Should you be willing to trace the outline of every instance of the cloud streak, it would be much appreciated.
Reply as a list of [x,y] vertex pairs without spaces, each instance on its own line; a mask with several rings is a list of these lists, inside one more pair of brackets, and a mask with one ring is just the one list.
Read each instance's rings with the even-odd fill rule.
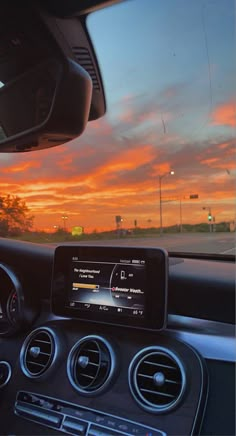
[[236,105],[235,101],[231,101],[220,105],[216,107],[212,114],[212,123],[213,125],[226,126],[234,128],[236,127]]

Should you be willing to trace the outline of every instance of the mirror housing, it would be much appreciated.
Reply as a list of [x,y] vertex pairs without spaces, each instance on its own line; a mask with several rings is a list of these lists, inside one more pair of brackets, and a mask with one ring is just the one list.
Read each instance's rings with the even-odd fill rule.
[[[92,95],[92,81],[89,74],[72,58],[68,54],[64,46],[55,34],[53,26],[53,19],[46,20],[41,11],[28,7],[20,9],[23,21],[19,20],[23,29],[26,23],[26,30],[23,35],[20,31],[17,36],[10,35],[6,25],[4,34],[6,44],[17,44],[17,50],[12,54],[10,49],[4,58],[0,60],[0,153],[19,152],[38,150],[55,146],[65,143],[82,134],[87,124],[90,112]],[[16,18],[17,7],[7,5],[3,9],[6,21]],[[30,35],[31,41],[27,36],[27,29]]]

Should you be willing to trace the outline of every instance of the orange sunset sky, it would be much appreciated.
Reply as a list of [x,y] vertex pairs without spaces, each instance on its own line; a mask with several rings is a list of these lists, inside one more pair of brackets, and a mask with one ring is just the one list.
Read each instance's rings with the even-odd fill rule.
[[[136,218],[140,226],[159,226],[159,185],[158,176],[167,173],[171,168],[175,168],[175,175],[166,177],[162,181],[162,189],[163,199],[177,199],[163,205],[163,216],[165,225],[179,224],[179,197],[183,201],[183,223],[206,222],[206,212],[202,210],[202,206],[210,206],[217,222],[234,219],[235,203],[235,138],[213,142],[208,140],[198,144],[185,143],[181,138],[160,136],[160,146],[152,144],[152,132],[144,140],[127,140],[122,138],[115,140],[111,127],[105,118],[91,123],[85,136],[66,145],[39,152],[14,155],[2,155],[0,160],[1,168],[0,182],[2,195],[11,194],[18,195],[25,200],[35,217],[34,224],[35,229],[45,229],[52,231],[54,225],[63,226],[62,215],[68,215],[67,228],[77,225],[83,225],[87,231],[110,229],[115,227],[115,214],[124,217],[124,227],[132,227]],[[226,125],[233,129],[236,125],[233,116],[234,105],[230,102],[216,108],[212,116],[211,124]],[[198,200],[188,200],[188,196],[194,193],[200,195]],[[176,150],[174,146],[177,142],[180,147]]]
[[[232,56],[235,45],[232,30],[234,25],[230,14],[225,8],[225,2],[217,1],[213,12],[206,8],[205,13],[206,32],[203,33],[199,2],[194,2],[195,14],[190,0],[182,11],[178,6],[178,2],[153,2],[152,17],[146,7],[138,12],[133,1],[93,14],[88,21],[88,26],[98,57],[104,82],[107,104],[107,113],[105,117],[89,123],[85,133],[79,138],[65,145],[33,153],[0,154],[0,183],[1,195],[17,195],[24,199],[34,216],[34,229],[52,231],[54,226],[63,226],[62,216],[66,214],[68,218],[66,225],[69,229],[77,225],[83,226],[86,231],[115,229],[115,215],[122,215],[125,228],[133,227],[135,219],[140,227],[159,226],[159,177],[174,168],[175,175],[162,178],[162,194],[164,202],[163,207],[163,226],[179,224],[179,199],[182,200],[183,223],[207,222],[207,212],[201,208],[210,207],[217,222],[235,220],[235,179],[236,175],[235,152],[236,125],[235,84],[235,67]],[[139,50],[135,46],[141,24],[143,28],[142,40],[137,42],[145,47],[143,51],[145,70],[140,68]],[[130,10],[130,17],[125,21],[121,33],[120,22],[123,13]],[[183,19],[190,28],[187,41],[182,26]],[[175,9],[166,24],[166,14],[168,5]],[[189,200],[189,194],[198,194],[198,200]],[[110,57],[115,46],[119,55]],[[118,18],[110,23],[115,9]],[[162,7],[155,16],[155,9],[161,3]],[[153,39],[153,31],[161,33]],[[207,38],[208,58],[204,34]],[[221,28],[221,35],[215,34]]]

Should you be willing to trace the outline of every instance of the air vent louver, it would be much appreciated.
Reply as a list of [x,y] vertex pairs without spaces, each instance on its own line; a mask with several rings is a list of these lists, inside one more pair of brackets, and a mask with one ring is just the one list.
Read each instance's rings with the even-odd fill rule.
[[41,328],[32,332],[26,339],[21,351],[21,366],[24,373],[31,378],[35,378],[40,376],[46,372],[49,368],[54,360],[55,354],[55,342],[53,334],[49,329]]
[[177,405],[181,398],[185,389],[186,379],[183,366],[178,358],[172,352],[161,347],[151,347],[143,350],[135,356],[130,365],[129,372],[129,383],[132,394],[141,407],[151,412],[159,413],[170,410]]
[[100,91],[100,85],[95,67],[94,66],[91,56],[89,52],[86,48],[74,46],[72,49],[74,56],[76,60],[87,72],[90,76],[92,80],[93,84],[93,89],[99,91]]
[[75,344],[70,353],[68,359],[67,370],[69,379],[72,385],[81,393],[88,395],[101,390],[104,389],[110,379],[114,369],[114,353],[109,343],[102,338],[97,336],[87,336]]

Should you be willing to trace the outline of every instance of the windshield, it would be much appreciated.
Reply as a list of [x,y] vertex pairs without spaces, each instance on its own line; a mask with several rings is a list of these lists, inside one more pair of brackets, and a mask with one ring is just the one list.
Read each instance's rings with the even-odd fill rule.
[[[235,254],[235,140],[236,136],[235,63],[235,0],[131,0],[91,13],[87,19],[87,25],[100,66],[104,84],[108,112],[103,118],[89,123],[82,137],[65,145],[47,150],[31,153],[14,155],[0,154],[0,202],[0,235],[37,242],[82,241],[88,240],[130,245],[145,245],[162,246],[171,251]],[[15,208],[20,214],[15,222],[10,212]],[[13,201],[18,203],[12,208]]]

